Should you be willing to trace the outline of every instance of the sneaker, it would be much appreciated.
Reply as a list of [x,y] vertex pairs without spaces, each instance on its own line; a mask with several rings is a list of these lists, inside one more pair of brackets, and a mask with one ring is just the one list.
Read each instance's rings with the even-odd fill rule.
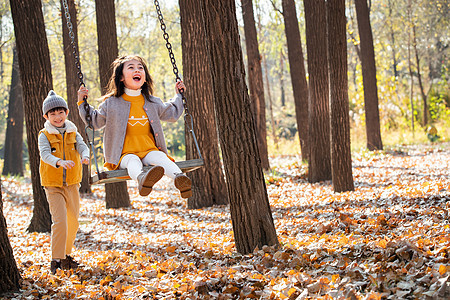
[[138,177],[138,185],[139,193],[141,196],[145,196],[149,195],[152,190],[153,185],[157,182],[163,177],[164,173],[164,168],[160,166],[154,166],[145,172],[142,172]]
[[67,255],[66,254],[66,258],[61,260],[60,264],[61,268],[67,270],[72,269],[76,269],[80,266],[79,263],[74,260],[71,256]]
[[180,191],[182,199],[183,198],[188,198],[192,196],[191,181],[185,174],[179,174],[175,176],[174,183],[177,189]]
[[57,270],[57,269],[61,269],[61,261],[52,260],[51,262],[50,269],[52,274],[55,274]]

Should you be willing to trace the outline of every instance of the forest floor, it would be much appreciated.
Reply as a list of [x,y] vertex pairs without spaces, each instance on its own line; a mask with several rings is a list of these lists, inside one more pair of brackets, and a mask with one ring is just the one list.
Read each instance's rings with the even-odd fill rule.
[[30,222],[33,207],[31,182],[26,179],[2,178],[2,190],[9,237],[22,278],[20,292],[3,297],[7,299],[271,299],[450,299],[450,143],[433,145],[400,146],[395,149],[373,153],[365,152],[353,153],[353,172],[355,192],[333,193],[331,182],[311,184],[305,180],[306,167],[299,160],[299,156],[280,156],[271,158],[272,172],[266,174],[268,196],[280,244],[279,248],[265,246],[248,255],[240,255],[235,251],[229,206],[221,206],[190,211],[170,180],[165,178],[158,183],[149,197],[139,197],[135,184],[128,182],[132,207],[124,209],[105,209],[103,186],[94,186],[92,195],[82,197],[81,205],[80,226],[73,255],[84,267],[75,271],[58,271],[56,275],[50,274],[50,233],[28,233],[26,229]]

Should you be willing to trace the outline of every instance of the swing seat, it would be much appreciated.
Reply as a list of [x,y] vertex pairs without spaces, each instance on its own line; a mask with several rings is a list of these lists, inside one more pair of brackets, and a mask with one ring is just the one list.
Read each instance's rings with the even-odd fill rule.
[[[90,184],[96,184],[113,183],[132,179],[128,175],[127,169],[119,169],[117,170],[108,171],[102,172],[105,174],[105,178],[99,179],[98,174],[94,174],[91,178]],[[204,159],[191,159],[193,160],[181,161],[175,162],[178,166],[184,173],[192,171],[204,166]],[[148,170],[152,166],[145,166],[144,171]]]

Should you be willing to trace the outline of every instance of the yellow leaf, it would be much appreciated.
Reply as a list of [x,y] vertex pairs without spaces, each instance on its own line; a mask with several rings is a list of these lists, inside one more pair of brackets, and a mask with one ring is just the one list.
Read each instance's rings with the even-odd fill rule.
[[287,275],[293,275],[297,272],[294,270],[289,270],[287,273]]
[[333,276],[332,274],[331,282],[333,282],[333,283],[337,281],[339,278],[340,277],[339,274],[334,274]]
[[447,267],[444,265],[440,265],[439,269],[439,273],[442,275],[444,275],[447,271]]
[[183,292],[187,292],[189,287],[187,286],[189,285],[184,284],[182,285],[178,288],[178,291]]
[[385,249],[387,244],[387,241],[384,239],[380,240],[377,244],[379,246]]
[[298,290],[294,288],[290,288],[288,292],[288,296],[290,297],[291,295],[297,291]]
[[166,252],[172,253],[175,252],[176,248],[176,246],[170,246],[166,248]]

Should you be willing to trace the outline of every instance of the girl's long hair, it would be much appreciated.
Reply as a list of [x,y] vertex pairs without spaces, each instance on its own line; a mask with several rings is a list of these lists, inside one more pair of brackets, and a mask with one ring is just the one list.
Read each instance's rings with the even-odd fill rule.
[[104,100],[112,96],[119,97],[125,93],[125,87],[124,83],[121,79],[123,75],[124,64],[129,61],[136,60],[140,62],[143,66],[145,73],[145,81],[141,88],[141,91],[145,99],[150,100],[150,97],[153,93],[153,80],[148,70],[147,65],[144,59],[137,55],[129,55],[125,56],[120,56],[116,59],[115,59],[111,65],[111,67],[113,70],[112,75],[109,81],[107,86],[107,90],[105,95],[100,98]]

